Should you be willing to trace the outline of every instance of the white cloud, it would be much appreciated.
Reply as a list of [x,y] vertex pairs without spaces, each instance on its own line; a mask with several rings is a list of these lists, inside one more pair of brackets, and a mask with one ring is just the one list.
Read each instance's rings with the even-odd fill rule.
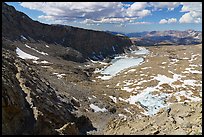
[[168,18],[168,23],[176,23],[177,21],[177,19],[175,18],[170,18],[169,20]]
[[148,4],[145,2],[137,2],[131,5],[120,3],[122,2],[22,2],[20,5],[26,8],[41,11],[45,14],[38,17],[39,19],[49,21],[47,20],[53,21],[53,22],[57,20],[60,21],[60,20],[64,22],[67,21],[67,22],[77,20],[80,22],[85,23],[116,23],[133,22],[136,18],[141,18],[150,14],[152,12],[149,10],[145,9]]
[[151,11],[149,10],[141,10],[143,11],[139,11],[137,15],[140,17],[143,17],[151,14]]
[[40,11],[41,11],[46,15],[39,17],[42,18],[52,18],[50,17],[51,15],[53,19],[64,19],[68,20],[77,19],[91,19],[98,20],[105,17],[123,17],[123,12],[124,8],[122,3],[114,2],[23,2],[22,1],[21,6],[31,9],[34,9]]
[[55,19],[52,17],[54,16],[47,16],[41,15],[37,17],[40,19],[51,20]]
[[[181,12],[187,12],[180,18],[179,23],[201,23],[202,17],[202,3],[196,2],[191,3],[189,2],[136,2],[131,5],[129,4],[124,4],[120,2],[21,2],[20,5],[27,8],[40,11],[45,14],[38,17],[41,21],[45,20],[48,22],[61,23],[61,22],[65,24],[69,22],[73,22],[76,21],[80,23],[92,24],[111,23],[121,24],[122,23],[132,23],[139,19],[147,16],[153,14],[154,10],[161,10],[164,8],[168,8],[168,10],[172,10],[180,5],[183,5]],[[178,22],[174,17],[170,19],[164,19],[160,20],[159,24],[171,23]]]
[[181,12],[195,11],[202,12],[202,2],[182,2],[181,4],[184,6],[182,7]]
[[101,23],[117,23],[132,22],[134,20],[136,20],[136,18],[131,18],[126,17],[122,18],[103,18],[99,20],[86,19],[80,23],[90,24]]
[[142,18],[140,17],[144,17],[151,14],[151,11],[144,8],[148,7],[148,3],[146,2],[136,2],[132,4],[127,10],[127,15],[130,16],[135,17],[136,16]]
[[146,2],[136,2],[134,3],[130,6],[128,10],[132,11],[136,11],[145,9],[148,5],[148,3]]
[[161,19],[159,23],[160,24],[166,24],[168,21],[165,19]]
[[171,18],[169,19],[161,19],[159,23],[160,24],[165,24],[176,23],[177,21],[177,19],[175,18]]
[[179,20],[180,23],[189,23],[193,22],[193,17],[189,14],[191,13],[187,13],[183,15]]
[[149,4],[156,9],[159,9],[168,8],[168,10],[174,10],[174,8],[178,7],[180,4],[180,2],[150,2]]
[[200,2],[183,2],[181,3],[183,6],[181,10],[181,12],[188,12],[184,14],[179,20],[180,23],[202,23],[202,3]]
[[140,25],[149,24],[154,24],[151,22],[132,22],[134,23],[129,23],[132,24]]

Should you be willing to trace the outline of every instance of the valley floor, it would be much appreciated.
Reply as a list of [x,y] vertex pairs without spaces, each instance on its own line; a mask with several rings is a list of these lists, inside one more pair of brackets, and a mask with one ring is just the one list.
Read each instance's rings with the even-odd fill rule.
[[[110,65],[110,63],[102,62],[95,62],[91,61],[84,64],[71,62],[45,55],[41,55],[39,59],[27,61],[32,65],[33,69],[54,88],[57,96],[62,102],[71,102],[75,107],[74,113],[77,115],[86,115],[91,121],[96,130],[88,131],[87,134],[202,134],[202,123],[201,125],[202,116],[202,45],[191,45],[187,46],[161,46],[145,47],[150,51],[145,55],[137,55],[137,57],[142,57],[145,59],[137,66],[132,66],[132,67],[122,71],[111,78],[105,79],[100,79],[104,76],[99,71]],[[32,51],[33,48],[23,45],[17,50],[25,56],[28,50]],[[126,55],[128,57],[135,57],[134,52]],[[38,51],[34,55],[38,57],[42,53]]]
[[[101,75],[99,72],[93,75],[93,82],[92,87],[94,90],[93,94],[104,106],[108,106],[116,109],[116,113],[114,113],[114,117],[110,120],[102,134],[202,134],[202,128],[201,122],[202,116],[202,102],[201,104],[202,96],[202,45],[194,45],[190,46],[161,46],[147,47],[150,53],[145,56],[145,60],[141,65],[130,68],[109,80],[103,80],[97,77]],[[171,113],[167,116],[166,112]],[[99,112],[103,115],[104,112]],[[190,103],[192,102],[199,102],[197,103]]]

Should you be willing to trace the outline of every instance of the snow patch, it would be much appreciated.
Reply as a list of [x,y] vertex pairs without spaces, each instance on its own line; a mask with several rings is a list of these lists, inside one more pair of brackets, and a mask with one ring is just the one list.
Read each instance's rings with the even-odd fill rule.
[[96,98],[96,96],[92,95],[92,97]]
[[180,75],[175,74],[174,73],[173,78],[170,78],[164,75],[162,75],[158,74],[155,78],[154,76],[154,79],[159,81],[159,84],[157,85],[161,85],[166,83],[170,85],[174,82],[180,79]]
[[191,58],[184,57],[186,58],[182,58],[185,60],[189,60]]
[[135,69],[131,69],[126,72],[133,72],[137,70]]
[[26,44],[25,45],[26,47],[31,49],[43,55],[48,55],[48,53],[42,52],[39,51],[34,48],[31,47]]
[[171,61],[175,62],[175,63],[179,61],[178,59],[171,59]]
[[187,70],[182,73],[186,73],[189,72],[191,73],[196,74],[202,74],[202,71],[194,70],[191,69],[193,68],[188,68],[184,69]]
[[25,51],[20,50],[17,46],[16,52],[19,57],[23,59],[30,59],[37,60],[40,58],[37,57],[24,52]]
[[134,89],[135,88],[124,87],[120,89],[123,90],[124,90],[128,92],[132,92]]
[[52,73],[56,75],[57,75],[58,79],[64,78],[62,77],[66,75],[67,74],[61,74],[54,72],[56,73]]
[[39,62],[39,61],[34,60],[33,63],[40,64],[40,63],[45,64],[51,63],[49,62],[44,60]]
[[148,54],[149,53],[149,49],[148,51],[145,47],[139,47],[138,45],[138,49],[140,50],[132,51],[132,53],[134,53],[136,55],[141,55]]
[[93,112],[101,112],[99,111],[103,112],[106,112],[108,110],[105,108],[100,108],[97,106],[93,104],[88,105],[95,111]]
[[143,70],[148,69],[153,67],[143,67],[145,68],[140,68]]
[[116,102],[117,104],[117,98],[112,96],[109,96],[115,104]]
[[39,63],[44,63],[45,64],[50,62],[44,60]]
[[151,80],[143,80],[138,82],[137,85],[141,85],[141,84],[149,82],[153,80],[154,79],[149,79]]
[[42,66],[40,67],[47,68],[52,68],[49,66]]
[[192,100],[190,101],[198,102],[196,101],[201,101],[201,98],[193,96],[192,97],[192,92],[188,91],[182,91],[174,93],[175,98],[176,96],[177,101],[181,101],[180,95],[181,96],[185,96],[186,98]]
[[196,81],[197,80],[185,80],[183,81],[185,85],[189,85],[194,86]]
[[95,77],[103,80],[108,80],[112,78],[112,76],[97,76],[99,77]]
[[48,48],[50,47],[48,45],[44,45]]
[[124,110],[132,115],[133,113],[126,108],[124,108]]
[[116,87],[120,85],[120,83],[118,83],[117,82]]
[[112,46],[113,51],[116,52],[115,48],[116,47]]
[[22,39],[27,40],[27,38],[25,38],[22,34],[21,37]]
[[131,96],[127,99],[124,101],[128,101],[131,104],[139,103],[143,108],[145,110],[144,114],[147,115],[153,115],[157,113],[160,109],[161,108],[165,107],[168,105],[164,103],[166,102],[165,101],[169,95],[165,93],[160,93],[160,95],[152,95],[151,93],[154,91],[156,91],[156,87],[149,87],[144,90],[144,91],[139,94]]
[[125,121],[127,118],[127,116],[123,114],[118,114],[119,117],[123,117]]

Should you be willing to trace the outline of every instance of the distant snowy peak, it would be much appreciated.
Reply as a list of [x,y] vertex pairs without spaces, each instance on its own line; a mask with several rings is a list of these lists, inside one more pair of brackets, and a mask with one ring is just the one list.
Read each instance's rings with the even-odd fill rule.
[[120,34],[115,34],[118,36],[124,36],[126,35]]
[[189,29],[190,30],[182,31],[173,30],[163,31],[155,31],[147,32],[141,33],[143,32],[133,33],[127,34],[131,39],[135,44],[144,46],[159,45],[162,43],[164,46],[165,44],[172,45],[186,45],[197,44],[201,44],[202,42],[202,31],[197,31]]
[[202,39],[202,32],[193,30],[182,31],[170,30],[168,31],[153,31],[146,34],[145,37],[158,36],[170,36],[182,38],[189,37],[195,38],[195,37],[200,39],[201,37]]

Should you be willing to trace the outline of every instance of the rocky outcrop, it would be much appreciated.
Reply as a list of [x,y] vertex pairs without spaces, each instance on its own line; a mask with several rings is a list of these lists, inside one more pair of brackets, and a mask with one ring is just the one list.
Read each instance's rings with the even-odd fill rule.
[[[41,23],[37,21],[34,21],[28,17],[28,16],[21,12],[16,11],[12,6],[8,6],[6,3],[2,3],[2,36],[13,41],[18,40],[24,41],[25,37],[29,41],[34,41],[36,42],[43,41],[49,44],[57,44],[61,45],[65,47],[70,47],[80,52],[85,59],[90,58],[97,60],[103,59],[105,57],[112,55],[116,53],[120,53],[124,52],[123,49],[132,45],[131,41],[126,37],[115,36],[106,32],[89,30],[69,26],[57,25],[49,25]],[[68,55],[64,55],[63,58],[66,59],[72,59],[73,56]],[[81,62],[83,61],[85,60],[81,60]]]
[[21,88],[19,82],[16,78],[16,73],[18,72],[17,68],[13,65],[14,61],[13,55],[9,55],[11,54],[3,51],[2,68],[2,134],[33,134],[32,129],[33,131],[35,121],[34,117],[33,112],[25,98],[26,95]]
[[124,119],[117,119],[113,120],[108,124],[108,128],[106,129],[104,133],[107,134],[119,134],[146,135],[201,135],[202,133],[202,103],[200,102],[186,102],[182,103],[179,103],[173,104],[168,108],[161,109],[159,113],[154,116],[150,117],[148,116],[143,118],[135,116],[134,118]]
[[[39,76],[38,71],[31,67],[28,63],[23,60],[16,58],[15,54],[7,50],[3,49],[2,60],[2,96],[2,128],[3,134],[42,134],[46,135],[55,134],[86,134],[86,131],[94,129],[91,122],[88,117],[83,115],[77,116],[73,113],[76,109],[71,101],[65,102],[56,94],[57,90],[47,81],[41,76]],[[67,98],[68,101],[72,99]]]

